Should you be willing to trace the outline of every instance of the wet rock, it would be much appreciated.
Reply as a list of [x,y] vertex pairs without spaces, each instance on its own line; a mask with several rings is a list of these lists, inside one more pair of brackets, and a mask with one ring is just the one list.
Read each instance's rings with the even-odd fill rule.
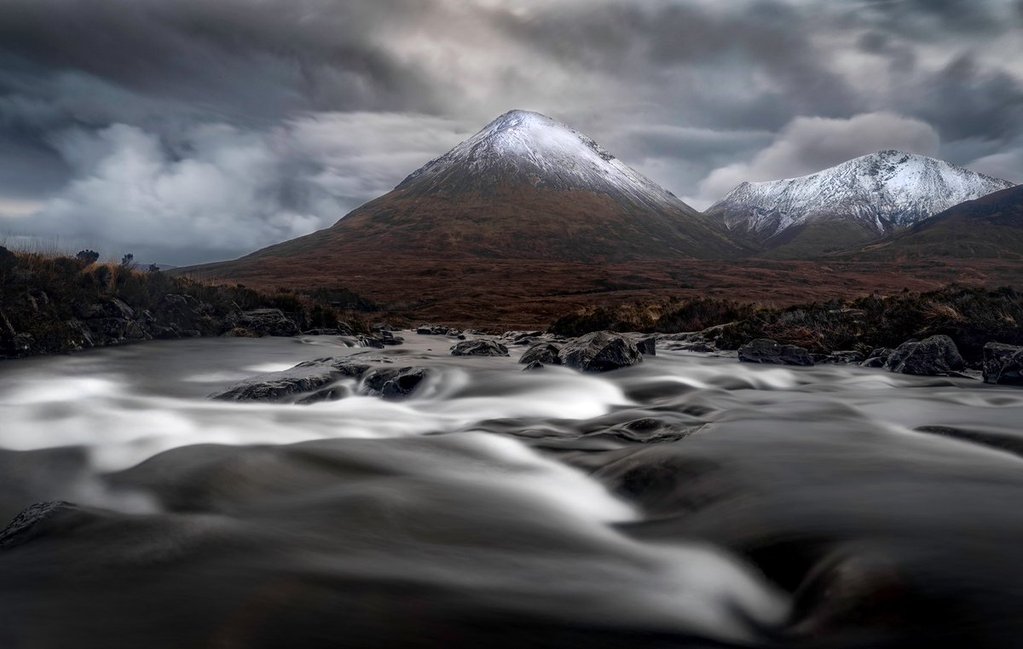
[[[279,402],[293,400],[299,395],[317,392],[345,377],[356,378],[362,375],[370,366],[355,364],[343,359],[326,358],[301,363],[288,370],[257,375],[236,384],[218,393],[213,394],[209,398],[220,400]],[[331,395],[324,394],[318,400],[324,400]],[[301,400],[307,403],[311,401]]]
[[423,368],[406,367],[402,368],[372,369],[364,375],[359,388],[360,393],[373,396],[379,396],[385,399],[395,400],[405,398],[412,395],[429,375],[429,370]]
[[899,346],[886,361],[885,367],[891,372],[912,375],[925,376],[956,375],[966,366],[954,342],[947,335],[931,336],[923,341],[909,341]]
[[642,354],[632,341],[624,336],[604,331],[591,333],[569,341],[562,347],[559,357],[562,364],[584,372],[597,373],[610,371],[634,365],[643,361]]
[[808,351],[804,348],[793,345],[783,345],[771,339],[756,339],[739,348],[738,355],[740,362],[759,364],[764,364],[798,366],[813,366],[814,362]]
[[0,550],[8,550],[30,540],[39,534],[43,523],[63,511],[69,511],[75,507],[71,504],[63,501],[49,501],[30,505],[19,513],[0,533]]
[[266,308],[241,312],[236,316],[233,323],[235,327],[251,332],[257,336],[279,336],[286,337],[300,335],[300,330],[297,324],[289,318],[279,309]]
[[1023,385],[1023,347],[992,342],[988,342],[983,349],[983,375],[985,383],[994,384]]
[[532,361],[527,365],[523,369],[523,371],[533,371],[542,369],[546,366],[544,364],[538,361]]
[[656,356],[656,337],[652,336],[642,338],[636,342],[636,345],[642,354],[652,356]]
[[561,365],[561,359],[560,361],[561,346],[553,343],[540,343],[533,346],[526,351],[519,360],[519,363],[529,365],[536,363],[550,365]]
[[883,368],[892,354],[894,350],[887,348],[876,348],[870,352],[865,360],[861,364],[862,367],[877,368]]
[[477,339],[460,342],[451,347],[450,352],[453,356],[481,356],[492,357],[509,356],[508,348],[502,344],[486,339]]

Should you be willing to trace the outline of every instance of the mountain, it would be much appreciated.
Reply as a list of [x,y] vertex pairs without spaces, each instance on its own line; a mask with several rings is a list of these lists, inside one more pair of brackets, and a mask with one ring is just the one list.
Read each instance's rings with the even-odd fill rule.
[[866,247],[854,254],[860,259],[893,261],[922,260],[945,258],[974,259],[1023,259],[1023,185],[1000,191],[957,205],[886,240]]
[[408,176],[393,191],[354,210],[327,229],[264,249],[238,260],[206,269],[235,272],[272,258],[287,259],[299,270],[304,263],[316,261],[322,270],[344,276],[348,270],[346,259],[369,254],[379,259],[407,255],[440,259],[529,260],[590,262],[614,262],[638,259],[704,258],[733,255],[738,249],[721,227],[608,153],[588,137],[542,114],[515,110],[500,116],[471,138]]
[[808,257],[853,247],[900,231],[955,205],[1013,186],[1010,182],[990,177],[937,159],[891,150],[887,150],[854,159],[808,176],[783,180],[742,184],[706,211],[706,215],[722,223],[737,237],[760,247],[774,257]]

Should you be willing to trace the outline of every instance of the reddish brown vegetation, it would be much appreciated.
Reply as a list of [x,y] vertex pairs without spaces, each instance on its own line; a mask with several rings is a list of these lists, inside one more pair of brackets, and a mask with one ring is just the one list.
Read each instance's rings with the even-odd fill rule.
[[589,264],[532,260],[432,259],[407,255],[320,255],[295,260],[269,256],[254,264],[237,265],[231,262],[193,271],[204,279],[215,277],[259,288],[287,287],[298,290],[341,285],[395,313],[437,323],[495,329],[544,327],[568,312],[582,307],[669,298],[713,297],[770,306],[782,306],[841,298],[855,298],[873,293],[890,294],[904,290],[928,291],[953,283],[989,287],[1023,284],[1023,265],[1007,261],[958,260],[932,260],[916,263],[775,261],[771,260],[713,261],[699,260]]

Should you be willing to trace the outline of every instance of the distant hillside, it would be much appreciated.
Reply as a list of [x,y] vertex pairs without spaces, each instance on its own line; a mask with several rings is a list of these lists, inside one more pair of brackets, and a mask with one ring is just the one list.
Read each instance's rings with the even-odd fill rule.
[[851,255],[858,258],[873,260],[918,260],[948,258],[971,259],[1023,259],[1023,186],[1016,186],[953,207],[887,240],[870,245]]

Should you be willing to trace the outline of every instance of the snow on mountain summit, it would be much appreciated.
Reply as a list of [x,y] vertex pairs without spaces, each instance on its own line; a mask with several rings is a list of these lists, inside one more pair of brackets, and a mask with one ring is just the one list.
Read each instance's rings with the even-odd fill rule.
[[849,222],[882,235],[898,230],[930,217],[954,205],[1013,186],[1011,182],[990,177],[934,158],[892,150],[886,150],[857,158],[808,176],[768,182],[744,183],[707,210],[707,214],[721,219],[730,230],[748,235],[765,242],[793,227],[822,222]]
[[692,209],[675,196],[620,161],[585,134],[540,113],[520,110],[513,110],[500,116],[475,135],[412,174],[398,186],[398,190],[413,189],[430,193],[471,190],[488,192],[498,183],[523,181],[535,186],[555,190],[581,190],[608,194],[644,206],[662,208],[669,207],[691,213]]

